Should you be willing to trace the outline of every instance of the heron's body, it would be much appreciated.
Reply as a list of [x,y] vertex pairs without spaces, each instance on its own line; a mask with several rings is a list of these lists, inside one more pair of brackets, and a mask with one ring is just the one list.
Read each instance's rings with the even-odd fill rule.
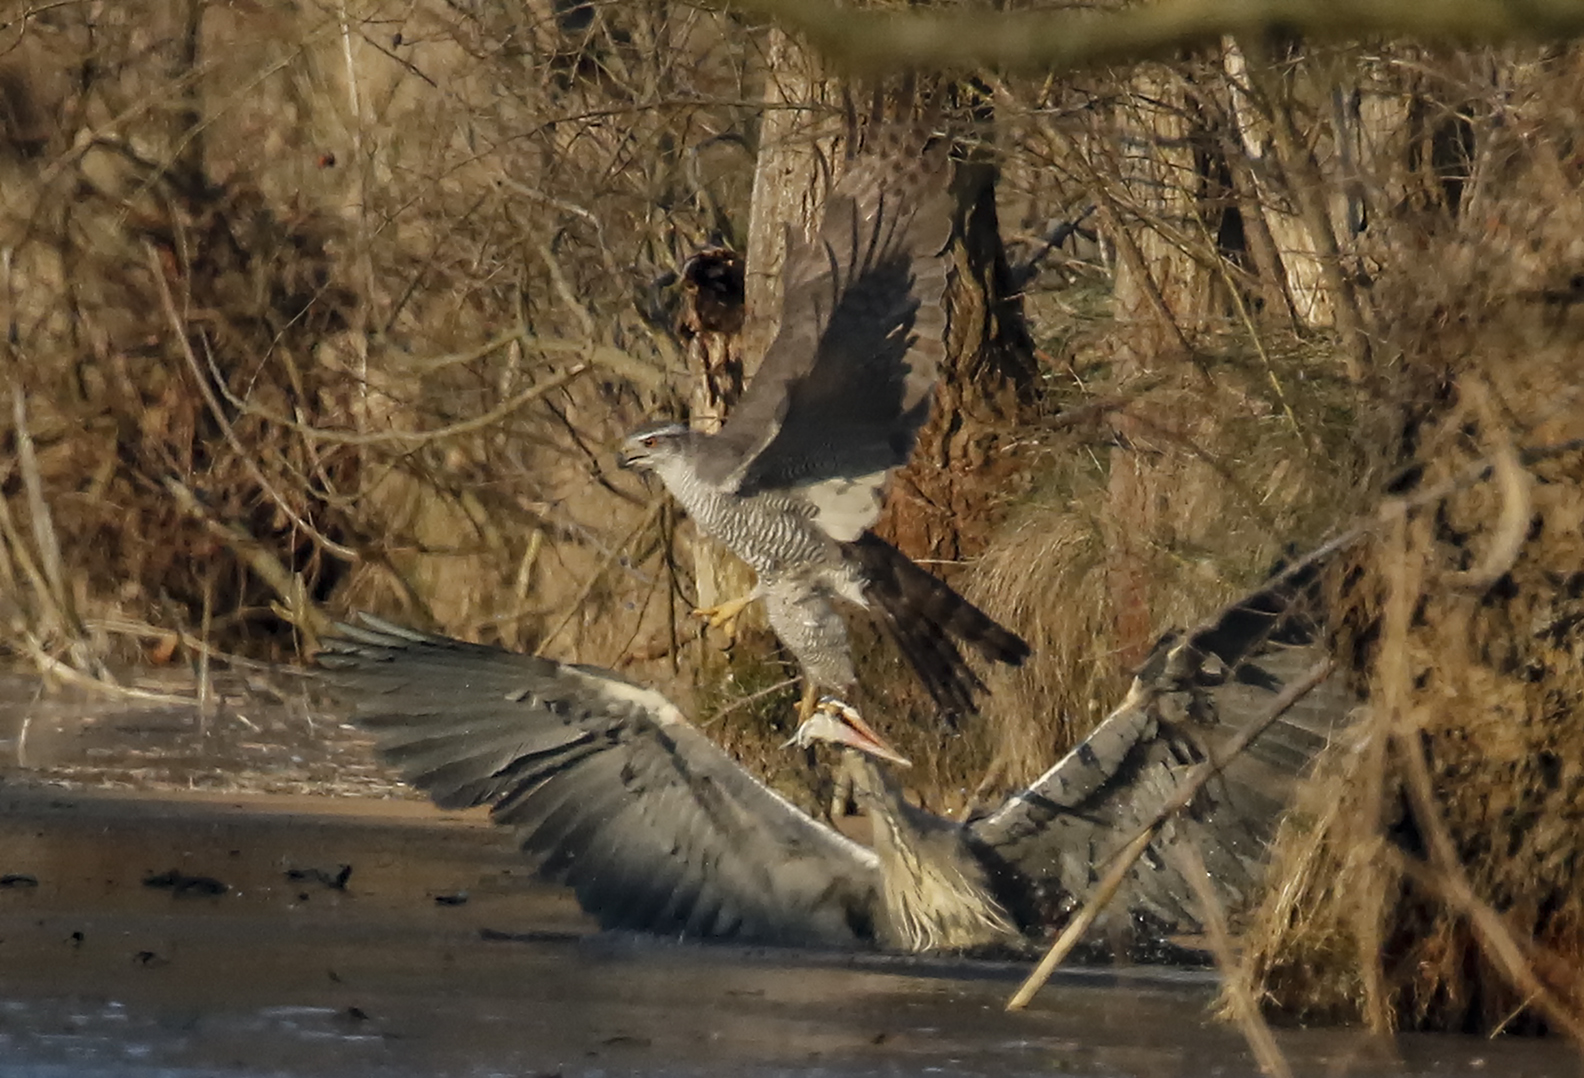
[[881,904],[885,912],[883,944],[907,952],[960,951],[1020,944],[1021,934],[1015,920],[996,897],[984,863],[970,851],[962,825],[912,807],[874,761],[857,750],[847,749],[841,763],[857,801],[873,823],[873,846],[880,867]]
[[[872,760],[846,757],[858,799],[874,821],[874,848],[862,847],[803,813],[748,774],[659,694],[596,667],[568,665],[374,623],[329,640],[320,660],[332,682],[357,698],[357,720],[375,734],[381,755],[445,808],[490,805],[493,820],[514,829],[525,853],[545,878],[567,884],[606,927],[812,946],[883,946],[901,950],[960,950],[1016,940],[1064,917],[1092,885],[1096,869],[1174,799],[1186,774],[1246,728],[1269,719],[1264,707],[1323,654],[1307,638],[1273,639],[1288,607],[1249,600],[1204,630],[1164,641],[1124,702],[1081,744],[1029,787],[986,816],[963,823],[944,819],[907,804]],[[1298,774],[1346,717],[1353,699],[1334,677],[1266,727],[1165,827],[1118,897],[1129,918],[1168,932],[1198,927],[1192,891],[1168,854],[1176,842],[1193,841],[1227,905],[1240,907],[1257,884],[1267,843]],[[834,701],[800,729],[800,737],[844,708]],[[864,744],[867,727],[848,719],[849,745]]]

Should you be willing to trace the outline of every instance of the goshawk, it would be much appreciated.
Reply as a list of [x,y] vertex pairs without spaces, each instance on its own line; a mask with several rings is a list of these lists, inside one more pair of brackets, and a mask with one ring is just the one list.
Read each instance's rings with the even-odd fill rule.
[[965,661],[954,638],[993,661],[1017,665],[1029,654],[1028,645],[868,529],[879,515],[882,487],[890,471],[906,463],[929,409],[945,348],[945,308],[953,211],[946,143],[914,129],[857,158],[827,197],[818,233],[811,241],[789,236],[779,331],[741,400],[717,434],[703,434],[676,422],[644,426],[625,439],[621,463],[658,474],[698,527],[726,545],[758,574],[752,594],[705,612],[715,624],[731,621],[752,598],[763,599],[771,628],[801,663],[805,677],[804,714],[809,714],[817,688],[844,694],[856,679],[846,626],[837,599],[875,610],[934,699],[950,713],[967,713],[983,683]]

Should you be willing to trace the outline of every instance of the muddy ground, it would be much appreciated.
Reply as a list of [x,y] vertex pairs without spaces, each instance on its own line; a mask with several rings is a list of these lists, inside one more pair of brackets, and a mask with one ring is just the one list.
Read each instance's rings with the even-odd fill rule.
[[[1001,1010],[1025,966],[704,946],[596,932],[565,893],[533,882],[507,838],[476,814],[443,814],[392,786],[360,739],[291,683],[229,681],[207,717],[185,705],[40,694],[22,677],[0,687],[0,1078],[27,1075],[716,1075],[1256,1075],[1257,1069],[1237,1034],[1207,1016],[1214,980],[1204,971],[1093,969],[1065,972],[1021,1015]],[[1278,1039],[1298,1075],[1577,1075],[1578,1059],[1563,1043],[1422,1036],[1376,1042],[1346,1030],[1282,1030]]]

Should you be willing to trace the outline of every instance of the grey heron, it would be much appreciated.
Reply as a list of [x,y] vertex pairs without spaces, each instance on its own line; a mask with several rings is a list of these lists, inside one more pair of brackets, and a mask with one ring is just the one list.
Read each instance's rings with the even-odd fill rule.
[[[405,629],[371,619],[327,639],[317,661],[332,686],[355,702],[355,721],[373,733],[379,754],[443,808],[489,807],[493,821],[511,829],[541,877],[567,885],[602,926],[688,936],[828,947],[877,946],[905,951],[960,950],[1014,941],[1065,917],[1087,889],[1097,866],[1175,795],[1189,770],[1261,718],[1261,709],[1324,652],[1284,594],[1259,592],[1192,634],[1164,637],[1123,704],[1048,772],[987,815],[959,823],[908,805],[877,761],[897,757],[841,702],[822,703],[796,738],[842,744],[860,801],[876,820],[872,850],[815,820],[757,780],[705,736],[665,696],[598,667],[563,663]],[[1332,677],[1262,729],[1165,829],[1128,878],[1118,898],[1132,919],[1162,933],[1196,927],[1191,890],[1160,850],[1179,840],[1196,842],[1221,897],[1237,906],[1257,881],[1268,841],[1298,774],[1346,717],[1353,700],[1340,678]]]

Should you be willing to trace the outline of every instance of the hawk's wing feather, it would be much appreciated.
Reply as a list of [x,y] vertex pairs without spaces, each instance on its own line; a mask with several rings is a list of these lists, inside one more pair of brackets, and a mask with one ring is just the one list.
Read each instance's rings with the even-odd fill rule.
[[838,538],[853,539],[878,515],[877,492],[888,470],[905,464],[918,430],[927,419],[944,347],[946,287],[953,204],[946,186],[950,170],[944,141],[925,144],[927,133],[914,129],[858,159],[830,193],[816,238],[790,244],[784,268],[781,325],[756,375],[720,432],[708,439],[699,470],[706,482],[742,493],[797,487],[832,519],[820,521]]
[[408,630],[366,617],[361,626],[341,626],[317,658],[326,680],[356,700],[355,722],[374,733],[379,754],[444,808],[489,805],[494,821],[511,828],[542,876],[573,886],[581,904],[607,927],[723,936],[789,944],[849,946],[864,939],[877,901],[878,871],[873,854],[809,818],[755,780],[690,724],[663,696],[596,667],[570,665]]

